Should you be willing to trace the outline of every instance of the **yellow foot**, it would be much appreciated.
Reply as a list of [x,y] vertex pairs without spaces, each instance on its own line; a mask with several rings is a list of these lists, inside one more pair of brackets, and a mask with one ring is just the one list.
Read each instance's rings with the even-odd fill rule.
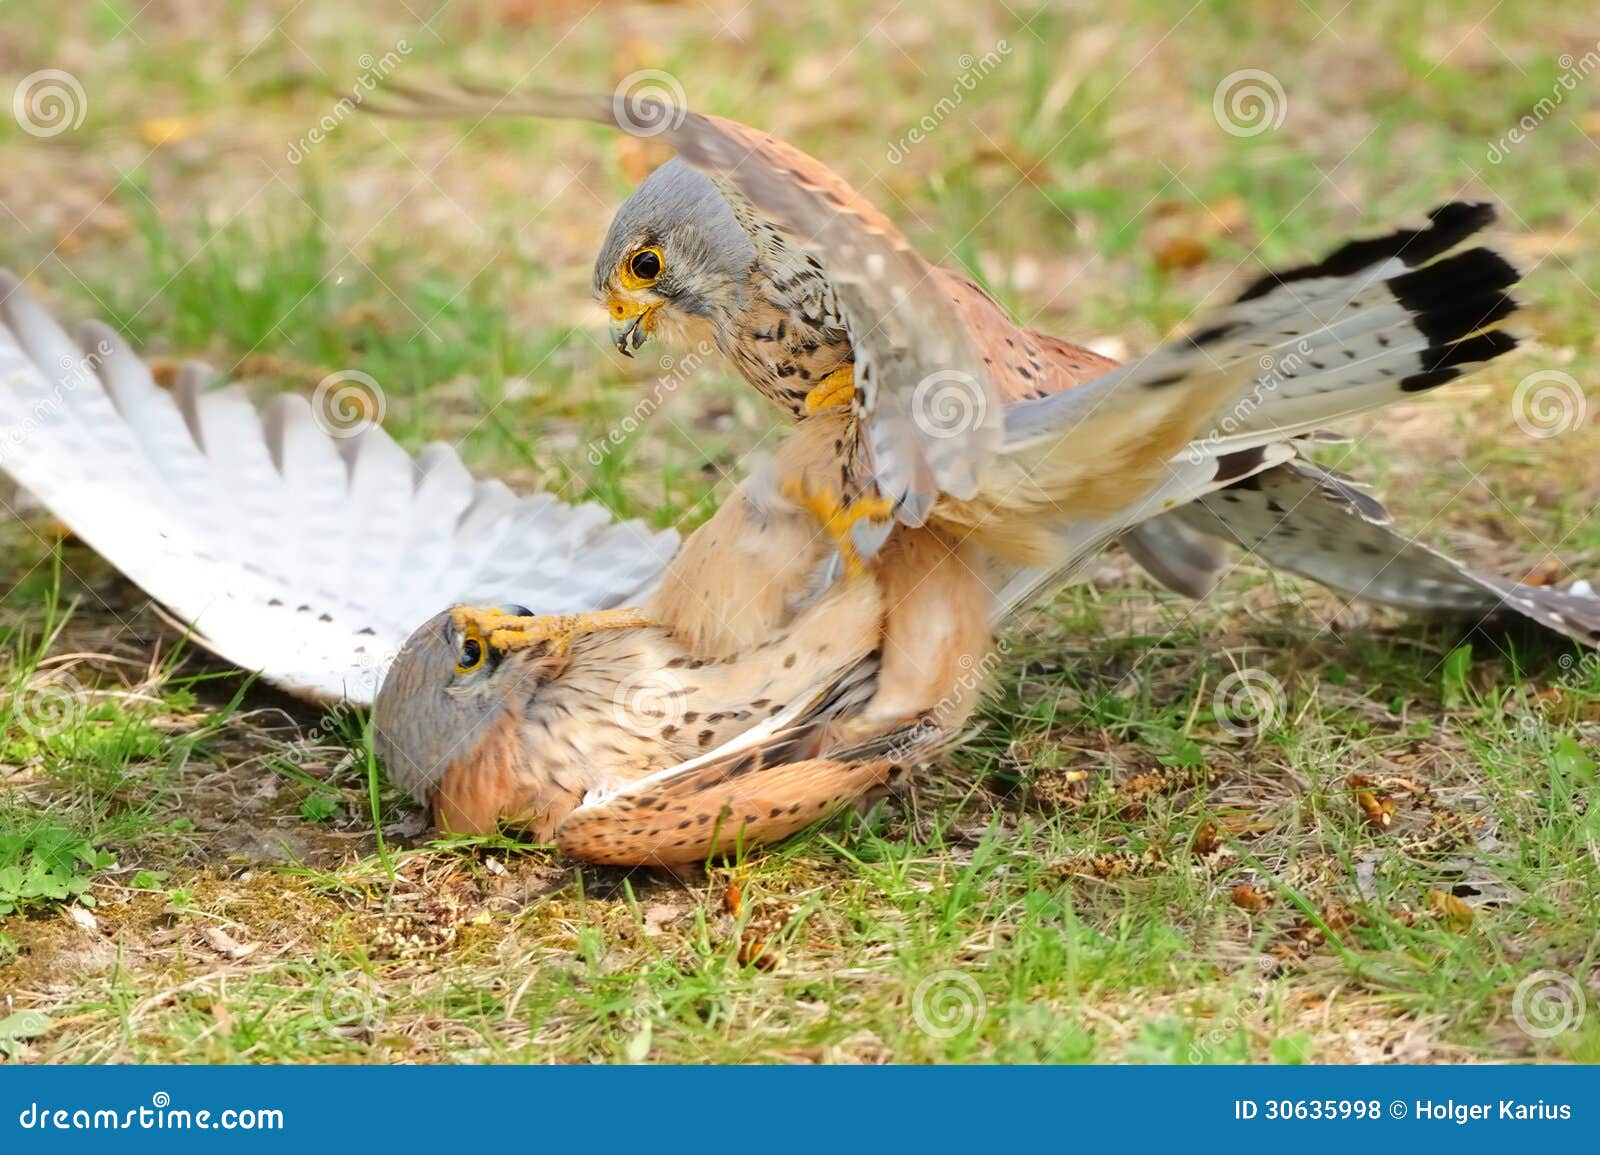
[[646,627],[652,624],[641,609],[633,608],[612,609],[579,614],[524,616],[509,614],[495,607],[458,606],[452,612],[457,624],[463,631],[474,631],[497,650],[509,650],[546,642],[553,654],[564,654],[576,638],[597,632]]
[[812,414],[825,409],[849,404],[853,400],[854,390],[853,363],[848,363],[836,369],[820,380],[806,395],[804,405],[806,414]]
[[844,501],[839,493],[830,487],[814,491],[797,479],[787,479],[781,487],[785,496],[811,513],[834,544],[844,562],[847,575],[858,578],[866,573],[865,563],[861,557],[852,532],[855,525],[862,521],[887,521],[893,514],[893,503],[881,496],[863,497],[850,502]]

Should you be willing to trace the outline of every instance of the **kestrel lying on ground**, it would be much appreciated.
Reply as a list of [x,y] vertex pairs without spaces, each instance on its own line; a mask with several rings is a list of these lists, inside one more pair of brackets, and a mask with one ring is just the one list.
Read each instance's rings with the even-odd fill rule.
[[[442,823],[455,830],[485,831],[507,821],[590,861],[679,865],[784,836],[885,787],[902,762],[924,758],[978,703],[974,693],[938,725],[900,731],[864,729],[857,723],[881,685],[880,647],[887,588],[867,572],[830,575],[836,544],[804,498],[806,463],[822,457],[808,439],[834,435],[819,421],[786,443],[774,464],[748,480],[683,547],[761,575],[771,598],[767,631],[723,657],[707,657],[683,637],[659,626],[635,625],[580,633],[570,641],[527,632],[502,611],[461,606],[441,614],[407,641],[379,694],[373,719],[378,751],[390,773],[417,797],[430,799]],[[933,574],[915,594],[927,629],[950,636],[962,626],[953,620],[986,601],[969,573]],[[661,589],[644,606],[652,617],[673,594]],[[966,643],[987,651],[987,622]],[[896,539],[884,547],[889,557],[910,544]]]

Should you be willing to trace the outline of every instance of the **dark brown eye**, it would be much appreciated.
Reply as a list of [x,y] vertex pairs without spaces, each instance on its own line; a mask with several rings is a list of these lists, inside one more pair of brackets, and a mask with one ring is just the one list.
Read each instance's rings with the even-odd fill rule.
[[630,272],[641,281],[654,281],[660,276],[662,269],[661,259],[659,252],[653,249],[644,249],[633,255],[629,263]]
[[478,639],[469,637],[463,642],[457,665],[457,673],[468,673],[476,669],[482,664],[484,653],[482,645]]

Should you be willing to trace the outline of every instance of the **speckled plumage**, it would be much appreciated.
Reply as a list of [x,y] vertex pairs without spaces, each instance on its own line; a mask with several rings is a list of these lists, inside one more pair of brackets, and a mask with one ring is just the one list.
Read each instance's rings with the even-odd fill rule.
[[[794,417],[804,416],[805,395],[815,383],[853,359],[847,322],[822,262],[757,216],[735,213],[725,196],[726,186],[675,157],[653,172],[617,211],[595,262],[593,281],[597,298],[620,292],[615,275],[627,253],[675,234],[705,238],[730,259],[717,273],[738,291],[698,293],[711,308],[702,311],[716,322],[710,337],[747,382]],[[1089,380],[1115,367],[1115,363],[1081,346],[1012,324],[1001,308],[968,277],[950,269],[930,268],[930,276],[955,307],[963,324],[975,331],[991,329],[1002,336],[984,344],[982,358],[1004,402],[1040,397]]]
[[849,337],[822,264],[771,228],[746,229],[714,182],[676,157],[658,168],[638,188],[615,217],[594,264],[593,289],[597,299],[611,303],[628,295],[620,273],[629,254],[658,245],[666,254],[666,270],[659,283],[637,292],[667,304],[665,324],[675,325],[687,341],[710,340],[752,386],[792,416],[803,415],[805,397],[815,383],[850,359]]
[[[848,742],[843,752],[759,741],[729,758],[671,768],[577,808],[569,821],[583,852],[605,861],[660,861],[659,840],[681,828],[687,850],[707,847],[692,831],[732,818],[763,840],[787,829],[788,815],[836,804],[854,783],[879,787],[891,764],[872,755],[872,742],[934,717],[948,733],[976,700],[960,691],[959,670],[986,649],[994,617],[1072,575],[1116,536],[1159,525],[1140,545],[1181,554],[1166,569],[1176,585],[1208,589],[1224,537],[1271,555],[1299,533],[1262,517],[1294,518],[1294,508],[1253,494],[1306,491],[1298,442],[1313,426],[1435,388],[1516,345],[1498,326],[1517,306],[1507,294],[1517,272],[1488,248],[1451,252],[1493,218],[1489,206],[1453,204],[1434,211],[1425,227],[1347,244],[1318,263],[1269,275],[1136,363],[1120,367],[1062,340],[1020,329],[966,277],[924,263],[884,215],[814,158],[743,124],[659,107],[628,117],[611,98],[534,94],[483,105],[420,93],[421,114],[567,115],[628,127],[644,120],[688,162],[663,168],[618,215],[595,269],[595,287],[627,329],[626,353],[654,329],[715,341],[753,384],[792,413],[806,388],[848,357],[856,386],[851,411],[806,417],[787,448],[795,472],[835,480],[844,497],[887,496],[902,526],[874,540],[876,693],[829,719],[830,738]],[[760,502],[739,497],[690,542],[669,570],[649,612],[695,654],[741,658],[790,628],[793,542],[773,526]],[[1345,534],[1326,507],[1305,522],[1336,540],[1304,555],[1300,571],[1339,586],[1369,574],[1385,548],[1408,582],[1368,582],[1377,598],[1409,604],[1511,610],[1593,643],[1592,596],[1586,588],[1540,592],[1427,559],[1363,517],[1364,531]],[[954,375],[972,387],[973,413],[956,429],[930,428],[918,401],[928,381]],[[644,244],[659,249],[661,276],[639,274],[629,263]],[[853,627],[830,618],[804,626],[819,643]],[[990,590],[995,562],[1029,566]],[[765,809],[752,803],[770,788],[796,794]]]
[[[750,260],[761,266],[763,250],[780,253],[787,268],[803,257],[821,264],[852,353],[855,427],[846,459],[852,472],[893,503],[898,520],[914,527],[955,512],[951,528],[1008,557],[1036,559],[1049,550],[1040,518],[1098,517],[1116,496],[1134,503],[1162,476],[1167,456],[1192,442],[1221,451],[1260,445],[1437,386],[1516,346],[1495,327],[1516,307],[1505,291],[1517,274],[1487,248],[1444,256],[1493,219],[1488,205],[1452,204],[1438,209],[1425,227],[1350,243],[1314,265],[1265,275],[1231,304],[1198,319],[1193,335],[1168,342],[1133,364],[1114,368],[1061,342],[1025,332],[963,280],[924,261],[886,215],[818,159],[750,125],[676,108],[649,96],[453,92],[399,84],[379,111],[408,116],[557,115],[608,124],[669,144],[702,178],[674,165],[633,215],[660,236],[702,226],[719,238],[743,232]],[[615,315],[638,315],[630,347],[681,299],[687,316],[767,378],[771,360],[740,346],[737,321],[750,309],[750,269],[721,269],[709,280],[694,259],[674,271],[675,255],[665,250],[667,293],[637,285]],[[934,405],[954,381],[967,402],[952,422]],[[1243,434],[1223,428],[1238,405],[1254,400]],[[624,251],[628,230],[612,230],[602,264]],[[771,262],[758,269],[756,284],[776,285],[784,270]],[[786,310],[796,306],[789,295],[766,290]]]
[[[693,535],[645,609],[660,626],[581,635],[560,655],[544,644],[493,652],[481,669],[462,676],[455,663],[466,639],[456,613],[443,612],[414,634],[398,656],[379,695],[374,724],[377,748],[393,778],[430,806],[439,823],[457,831],[483,832],[507,821],[593,861],[680,863],[701,860],[714,849],[772,840],[886,784],[895,770],[879,751],[853,755],[856,745],[917,722],[941,704],[958,675],[990,648],[989,598],[959,553],[930,530],[905,532],[885,547],[885,564],[858,578],[834,582],[828,575],[834,546],[805,511],[783,498],[783,477],[809,484],[808,470],[827,459],[813,443],[836,436],[841,414],[809,422]],[[903,744],[907,752],[938,742],[977,705],[977,694],[942,703],[938,726]],[[900,610],[897,627],[885,622],[890,604]],[[646,799],[671,800],[658,812]]]
[[[839,585],[762,642],[722,659],[698,657],[664,629],[649,628],[585,635],[558,657],[539,646],[494,654],[479,672],[462,676],[455,667],[464,640],[450,611],[442,613],[416,632],[400,653],[379,695],[374,717],[375,745],[392,778],[428,804],[441,825],[459,832],[488,832],[502,822],[527,829],[540,839],[562,841],[564,823],[581,810],[587,822],[633,800],[636,783],[717,751],[763,724],[777,725],[781,740],[768,738],[725,756],[730,763],[773,757],[775,767],[809,759],[829,745],[830,724],[859,710],[874,685],[880,600],[872,581]],[[686,829],[660,848],[646,848],[634,840],[635,861],[691,861],[706,856],[708,831]],[[714,791],[689,794],[676,787],[680,807],[716,814],[728,800]],[[819,619],[829,622],[828,641],[818,645]]]

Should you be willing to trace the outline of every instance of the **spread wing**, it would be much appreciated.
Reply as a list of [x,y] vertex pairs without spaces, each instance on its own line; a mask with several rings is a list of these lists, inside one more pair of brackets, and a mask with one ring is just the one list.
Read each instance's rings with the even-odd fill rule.
[[1589,581],[1577,581],[1565,589],[1527,585],[1473,570],[1395,528],[1384,506],[1343,477],[1307,461],[1295,460],[1255,475],[1179,508],[1173,515],[1195,530],[1234,542],[1272,567],[1313,579],[1345,595],[1412,610],[1484,616],[1499,614],[1519,615],[1589,646],[1600,646],[1600,600]]
[[282,396],[258,410],[237,386],[213,389],[203,367],[188,368],[170,393],[156,384],[148,367],[111,329],[90,323],[74,342],[8,273],[0,272],[0,467],[88,544],[194,629],[197,640],[213,652],[300,697],[370,703],[390,661],[411,631],[441,609],[462,601],[525,605],[539,612],[573,612],[635,601],[651,586],[677,547],[677,536],[632,522],[618,524],[597,505],[570,506],[546,494],[520,498],[499,482],[474,480],[451,447],[435,443],[413,458],[376,425],[347,438],[325,432],[304,397]]
[[580,119],[614,126],[635,135],[657,137],[714,179],[751,239],[760,247],[775,229],[819,261],[829,279],[854,350],[858,435],[881,493],[895,502],[900,521],[921,525],[940,493],[966,501],[976,495],[986,461],[1001,448],[1005,433],[1001,399],[946,283],[886,217],[824,164],[784,142],[740,123],[678,109],[655,97],[427,90],[390,81],[382,98],[368,100],[362,107],[380,114],[405,117],[532,116]]

